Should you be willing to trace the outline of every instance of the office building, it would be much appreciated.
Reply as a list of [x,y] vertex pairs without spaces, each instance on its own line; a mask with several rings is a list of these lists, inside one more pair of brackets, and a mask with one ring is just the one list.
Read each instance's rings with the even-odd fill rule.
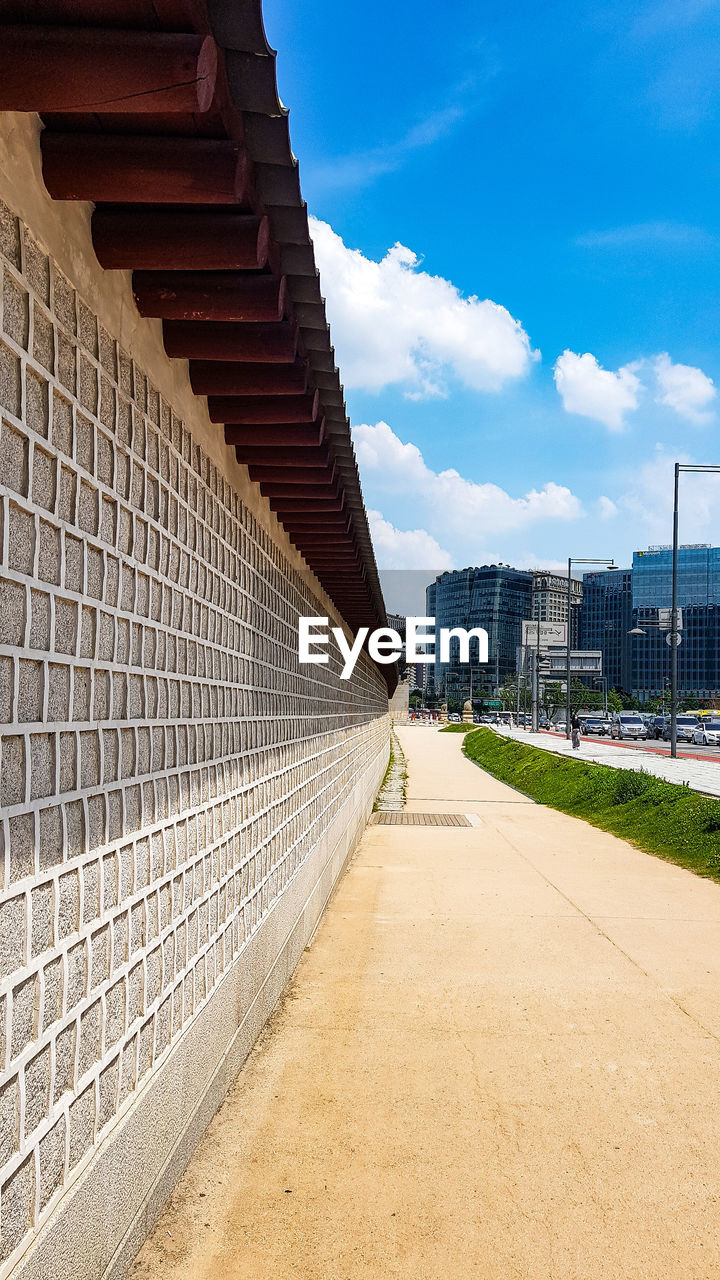
[[517,651],[521,638],[521,622],[531,616],[533,573],[503,565],[485,565],[442,574],[426,590],[427,614],[436,618],[436,629],[459,627],[467,629],[482,627],[488,632],[489,662],[481,666],[473,662],[461,664],[458,657],[457,642],[452,642],[450,663],[435,662],[433,672],[435,688],[448,700],[463,701],[470,695],[470,681],[476,698],[482,690],[488,696],[493,696],[506,679],[515,673]]
[[608,688],[629,694],[631,690],[631,674],[630,663],[632,638],[628,634],[632,626],[632,587],[633,575],[630,569],[594,571],[584,575],[580,628],[580,646],[584,649],[600,649],[603,655],[603,673],[607,680]]
[[[607,686],[647,702],[662,698],[670,684],[670,652],[666,632],[658,626],[660,609],[669,609],[672,602],[672,549],[668,546],[654,546],[634,553],[632,569],[586,573],[581,613],[581,647],[602,649]],[[678,559],[678,605],[682,612],[682,639],[678,651],[678,696],[685,701],[698,702],[715,698],[720,690],[720,548],[695,544],[680,547]],[[645,633],[634,637],[628,633],[638,626]]]
[[[693,703],[713,699],[720,689],[720,548],[699,544],[680,546],[678,557],[678,605],[682,612],[681,644],[678,649],[678,697]],[[632,625],[645,631],[644,635],[631,637],[632,693],[642,701],[661,698],[670,681],[670,648],[666,641],[667,634],[658,627],[659,609],[670,607],[672,602],[672,551],[670,547],[653,547],[634,553],[632,576]]]

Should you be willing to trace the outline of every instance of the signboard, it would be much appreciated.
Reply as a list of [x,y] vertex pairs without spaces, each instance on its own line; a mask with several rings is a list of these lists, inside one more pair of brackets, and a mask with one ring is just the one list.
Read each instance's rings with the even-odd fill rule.
[[[582,676],[602,676],[602,651],[590,651],[572,650],[571,655],[571,674]],[[566,678],[567,672],[567,663],[566,656],[561,654],[545,655],[549,658],[550,672],[555,679]]]
[[[540,622],[540,647],[563,646],[567,645],[567,624],[563,622]],[[522,625],[522,646],[527,647],[536,647],[538,642],[538,622],[531,620],[523,620]]]
[[[670,607],[663,607],[658,609],[658,625],[660,630],[667,631],[671,630],[672,623],[671,619],[672,611]],[[677,608],[677,631],[683,630],[683,615],[682,608]]]

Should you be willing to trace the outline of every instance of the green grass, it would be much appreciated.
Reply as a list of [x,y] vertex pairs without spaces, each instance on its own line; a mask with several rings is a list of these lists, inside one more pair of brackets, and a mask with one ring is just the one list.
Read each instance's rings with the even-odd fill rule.
[[478,727],[472,724],[456,723],[449,723],[442,728],[439,732],[448,733],[467,733]]
[[509,784],[539,802],[586,821],[631,842],[643,850],[720,882],[720,800],[703,796],[681,785],[672,784],[642,772],[620,769],[563,758],[546,751],[496,735],[480,727],[464,740],[463,754],[498,779]]

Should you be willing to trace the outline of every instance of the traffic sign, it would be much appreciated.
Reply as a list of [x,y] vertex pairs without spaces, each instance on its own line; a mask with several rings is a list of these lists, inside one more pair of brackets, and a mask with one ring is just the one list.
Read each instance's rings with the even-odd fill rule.
[[671,648],[674,640],[675,647],[679,647],[682,641],[682,637],[679,633],[674,635],[670,632],[668,632],[665,638],[666,640],[666,644]]

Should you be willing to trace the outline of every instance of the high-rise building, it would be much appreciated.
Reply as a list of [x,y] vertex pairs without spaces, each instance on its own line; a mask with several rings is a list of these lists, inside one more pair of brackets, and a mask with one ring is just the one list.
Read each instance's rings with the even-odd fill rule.
[[[646,702],[661,698],[670,684],[670,652],[666,632],[658,626],[660,609],[669,609],[672,602],[672,551],[670,547],[654,547],[634,553],[632,569],[585,573],[581,620],[581,646],[600,649],[609,686]],[[720,691],[720,548],[702,544],[680,547],[678,561],[678,605],[683,611],[682,639],[678,651],[678,691],[680,698],[698,701],[715,698]],[[645,633],[634,637],[628,633],[638,626]]]
[[592,571],[584,575],[580,630],[580,648],[585,649],[600,649],[603,655],[603,673],[607,680],[608,687],[629,694],[631,690],[631,673],[630,662],[632,637],[627,634],[632,626],[632,571],[628,569]]
[[[532,618],[539,621],[560,622],[567,620],[567,603],[568,577],[544,570],[532,570]],[[582,603],[583,585],[581,579],[571,578],[571,607]]]
[[[532,603],[531,619],[553,622],[566,622],[568,615],[568,578],[553,572],[539,569],[533,570]],[[571,599],[570,618],[571,646],[576,649],[580,647],[581,610],[583,588],[581,579],[571,578]]]
[[[678,605],[682,610],[683,624],[677,662],[679,697],[695,701],[710,699],[720,692],[720,548],[695,544],[680,547],[678,557]],[[659,609],[670,607],[672,602],[672,551],[670,547],[651,547],[646,551],[637,551],[633,557],[632,586],[632,625],[644,629],[645,635],[632,637],[631,664],[633,694],[642,701],[660,698],[670,682],[670,649],[666,641],[668,635],[657,626]]]
[[428,615],[436,618],[436,633],[442,628],[462,627],[466,629],[481,627],[487,631],[489,643],[489,662],[481,666],[474,662],[464,664],[459,662],[457,642],[452,643],[450,663],[441,664],[438,660],[432,669],[436,689],[448,699],[464,701],[469,695],[471,678],[473,689],[494,690],[515,672],[517,650],[521,641],[522,621],[531,615],[533,573],[502,565],[485,565],[442,574],[426,590],[426,606]]

